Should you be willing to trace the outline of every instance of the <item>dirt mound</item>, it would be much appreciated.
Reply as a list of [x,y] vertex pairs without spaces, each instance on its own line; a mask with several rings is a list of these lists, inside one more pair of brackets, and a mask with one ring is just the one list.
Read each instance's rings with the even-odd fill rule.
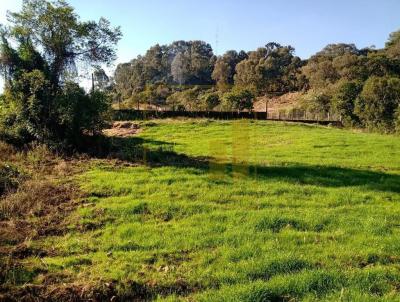
[[141,130],[139,125],[133,122],[127,121],[116,121],[118,122],[114,122],[111,128],[103,130],[103,133],[107,136],[128,137],[134,136],[135,135],[141,131]]
[[266,101],[268,101],[268,113],[277,113],[281,110],[288,110],[293,108],[298,107],[300,101],[301,93],[299,92],[291,92],[293,93],[288,93],[278,97],[269,98],[265,97],[260,97],[255,101],[254,106],[254,111],[259,112],[265,112],[266,105]]

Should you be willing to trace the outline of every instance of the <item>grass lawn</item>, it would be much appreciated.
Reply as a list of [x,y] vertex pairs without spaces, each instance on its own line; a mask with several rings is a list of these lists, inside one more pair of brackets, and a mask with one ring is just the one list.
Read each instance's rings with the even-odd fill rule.
[[119,138],[120,153],[133,160],[117,164],[103,160],[92,162],[88,171],[76,178],[87,195],[85,202],[69,217],[70,229],[65,235],[49,237],[33,244],[53,249],[54,253],[44,258],[30,257],[23,261],[32,272],[29,282],[41,283],[40,267],[76,282],[114,282],[121,296],[161,301],[400,301],[400,138],[395,136],[360,133],[325,127],[257,121],[160,120],[140,123],[143,130],[135,138]]

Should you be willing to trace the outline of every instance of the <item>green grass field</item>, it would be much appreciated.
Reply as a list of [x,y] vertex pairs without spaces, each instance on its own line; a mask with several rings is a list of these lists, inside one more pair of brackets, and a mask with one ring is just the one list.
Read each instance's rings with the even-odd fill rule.
[[33,273],[29,277],[35,283],[42,282],[37,270],[45,265],[47,270],[64,275],[76,282],[116,282],[120,296],[163,301],[400,301],[400,137],[361,133],[325,127],[257,121],[162,120],[141,123],[143,130],[137,137],[117,139],[126,162],[117,164],[103,160],[93,161],[87,172],[76,178],[88,197],[70,218],[70,229],[67,234],[48,238],[34,244],[54,249],[54,255],[42,259],[31,257],[24,260]]

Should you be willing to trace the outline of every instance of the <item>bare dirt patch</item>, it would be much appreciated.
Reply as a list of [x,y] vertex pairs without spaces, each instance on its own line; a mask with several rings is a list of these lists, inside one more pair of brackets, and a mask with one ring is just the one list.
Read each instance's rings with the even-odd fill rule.
[[103,132],[106,136],[123,137],[130,137],[135,135],[141,132],[141,130],[142,130],[138,124],[133,122],[127,121],[118,121],[113,123],[111,128],[103,130]]
[[260,97],[255,101],[254,106],[254,111],[259,112],[265,112],[266,106],[266,101],[268,101],[268,113],[273,114],[277,113],[280,111],[289,110],[298,107],[299,105],[301,94],[300,92],[294,92],[292,93],[288,93],[278,97],[269,98],[265,97]]

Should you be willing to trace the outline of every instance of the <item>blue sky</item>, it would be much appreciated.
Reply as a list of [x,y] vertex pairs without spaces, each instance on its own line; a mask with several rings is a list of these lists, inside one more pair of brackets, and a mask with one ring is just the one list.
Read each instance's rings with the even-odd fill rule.
[[[270,41],[276,41],[282,44],[290,44],[296,48],[296,53],[305,59],[329,43],[336,42],[353,42],[360,47],[375,45],[382,48],[390,32],[400,28],[400,0],[338,0],[288,0],[284,1],[258,0],[205,0],[201,1],[187,0],[148,0],[142,1],[116,0],[112,1],[70,0],[69,2],[75,7],[82,17],[91,19],[104,16],[111,20],[112,24],[120,25],[124,34],[119,53],[121,60],[129,60],[138,54],[142,54],[151,46],[157,43],[164,44],[180,39],[187,40],[200,39],[209,42],[218,53],[231,49],[251,50],[264,45]],[[216,50],[216,37],[217,31],[219,43]]]
[[[144,53],[151,46],[157,43],[163,44],[178,40],[205,40],[211,44],[218,55],[229,49],[243,50],[252,50],[271,41],[293,45],[296,49],[296,54],[303,58],[307,58],[329,43],[343,42],[354,43],[360,48],[373,45],[379,48],[383,46],[390,32],[400,29],[400,0],[288,0],[284,1],[260,0],[205,0],[201,1],[187,0],[105,0],[68,0],[83,19],[97,19],[101,16],[108,18],[112,24],[121,26],[124,36],[119,45],[118,62],[124,62]],[[22,0],[0,0],[0,22],[4,22],[6,10],[18,10]],[[215,40],[218,35],[218,46]]]

